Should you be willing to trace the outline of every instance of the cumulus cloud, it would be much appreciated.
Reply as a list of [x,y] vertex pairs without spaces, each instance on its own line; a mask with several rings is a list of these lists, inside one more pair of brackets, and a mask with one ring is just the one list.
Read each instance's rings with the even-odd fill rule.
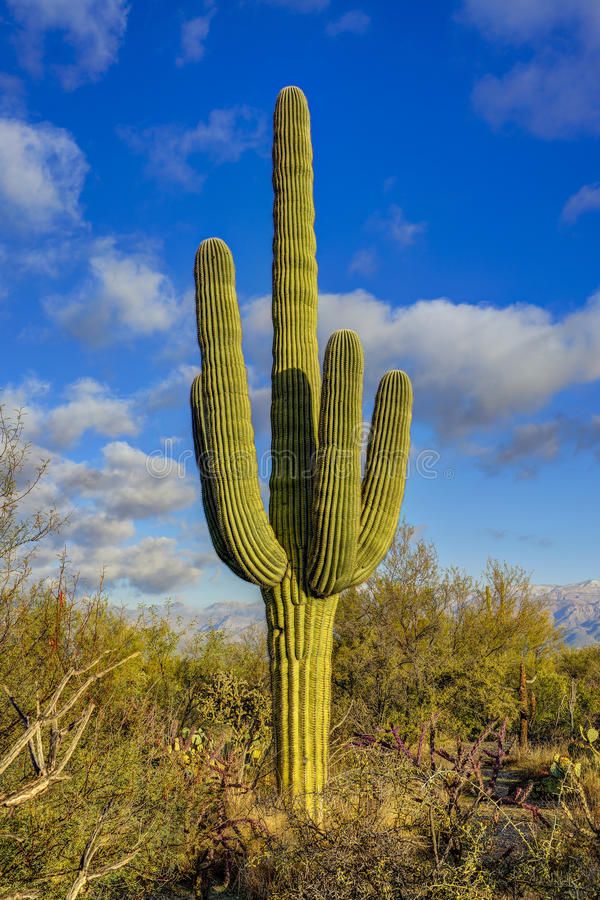
[[[65,547],[73,570],[80,574],[82,587],[94,588],[103,572],[107,587],[128,586],[145,593],[164,594],[194,584],[205,566],[214,564],[213,554],[195,549],[191,550],[175,538],[161,534],[162,522],[172,530],[177,525],[173,515],[193,504],[199,505],[197,478],[186,477],[185,468],[177,465],[162,468],[159,477],[153,472],[153,457],[124,441],[113,441],[104,446],[100,465],[76,461],[38,444],[33,444],[31,466],[39,458],[50,459],[50,465],[46,475],[26,499],[22,511],[25,515],[39,508],[55,508],[66,520],[59,534],[45,544],[36,563],[36,578],[56,575],[58,553]],[[152,520],[154,535],[139,534],[135,524]],[[26,419],[27,436],[32,434]]]
[[49,231],[62,224],[75,225],[81,222],[80,198],[88,168],[84,155],[68,132],[47,123],[32,125],[14,118],[0,118],[0,210],[5,223],[9,223],[14,232],[25,226],[39,232]]
[[[117,599],[119,588],[131,589],[138,594],[164,597],[194,585],[202,575],[205,559],[204,554],[180,548],[176,539],[164,536],[142,538],[136,542],[83,543],[78,538],[79,522],[75,522],[72,533],[65,534],[67,541],[67,555],[71,569],[78,574],[80,589],[95,590],[102,576],[104,589],[109,591],[112,599]],[[58,552],[47,549],[36,559],[36,573],[41,577],[56,576]]]
[[[66,391],[66,402],[51,406],[52,386],[31,378],[27,384],[0,392],[0,404],[8,405],[8,413],[25,401],[24,434],[31,447],[23,475],[25,481],[32,477],[40,460],[50,461],[47,472],[21,504],[20,512],[27,517],[38,510],[54,508],[64,521],[59,533],[47,539],[36,560],[35,577],[55,577],[60,554],[65,548],[73,571],[80,573],[82,588],[93,590],[103,572],[108,590],[128,588],[144,593],[167,594],[193,585],[206,567],[214,565],[215,556],[195,534],[191,550],[183,532],[179,514],[193,505],[199,512],[200,504],[198,480],[191,450],[180,450],[175,457],[159,452],[148,453],[124,440],[112,440],[102,447],[99,460],[76,460],[64,454],[64,440],[51,443],[52,428],[64,427],[82,433],[89,430],[107,434],[117,430],[123,410],[120,406],[109,411],[108,402],[104,409],[94,408],[99,390],[96,384],[81,382]],[[88,417],[76,406],[85,396],[90,397]],[[126,417],[122,422],[123,433],[136,429]],[[136,397],[126,400],[127,410],[135,405]]]
[[144,154],[147,158],[147,173],[161,180],[170,181],[190,191],[200,191],[205,178],[189,161],[195,157],[202,156],[215,165],[238,161],[245,152],[263,148],[266,135],[266,118],[260,111],[242,105],[236,107],[211,111],[206,122],[200,122],[190,130],[169,125],[153,127],[139,132],[129,129],[121,129],[120,133],[134,151]]
[[[88,473],[82,473],[80,491],[85,496],[101,496],[103,506],[110,514],[126,518],[143,519],[162,516],[190,506],[196,498],[196,480],[185,478],[186,466],[170,460],[164,465],[162,456],[152,457],[123,441],[114,441],[103,447],[104,466],[93,473],[92,481],[88,480]],[[156,460],[160,460],[160,465],[156,466]]]
[[183,22],[181,30],[181,46],[180,53],[176,60],[176,64],[181,67],[189,63],[200,61],[203,57],[205,52],[205,42],[209,34],[212,18],[216,10],[212,9],[207,12],[207,14],[190,19]]
[[179,306],[174,288],[169,278],[159,270],[155,261],[142,251],[124,253],[117,248],[115,239],[96,240],[89,258],[89,271],[84,283],[72,293],[65,296],[51,296],[45,300],[44,307],[51,318],[77,338],[91,345],[99,346],[130,337],[145,337],[166,332],[179,317]]
[[588,212],[600,210],[600,183],[593,183],[595,184],[585,185],[569,198],[564,207],[562,213],[562,220],[568,224],[572,224],[576,222],[580,216]]
[[194,584],[202,574],[201,564],[203,560],[200,554],[181,550],[175,539],[166,537],[149,537],[142,540],[132,547],[121,548],[118,553],[112,553],[105,563],[106,576],[114,581],[119,580],[124,581],[145,594],[165,594]]
[[95,80],[106,71],[115,60],[126,29],[129,5],[125,0],[7,0],[7,5],[19,26],[17,41],[22,64],[32,74],[40,76],[43,70],[44,45],[46,34],[62,34],[65,43],[73,51],[74,61],[67,65],[54,65],[55,69],[64,87],[70,90],[89,80]]
[[[132,539],[135,534],[135,527],[132,519],[124,519],[109,515],[105,512],[97,510],[90,512],[79,510],[71,515],[61,530],[61,540],[88,548],[109,547],[121,544],[123,541]],[[97,578],[98,569],[94,574]]]
[[476,108],[492,125],[499,126],[509,121],[513,121],[542,138],[568,137],[579,133],[600,133],[600,83],[597,74],[600,63],[600,5],[594,0],[530,0],[525,3],[506,3],[501,0],[463,0],[462,18],[480,29],[487,39],[528,50],[530,59],[518,63],[502,75],[487,75],[476,86],[474,96]]
[[87,430],[92,430],[99,434],[114,437],[118,435],[135,435],[140,429],[134,418],[131,401],[113,396],[105,385],[101,384],[92,378],[82,378],[66,389],[66,402],[55,407],[45,416],[44,429],[46,439],[54,446],[66,446],[74,444]]
[[108,387],[91,378],[83,378],[66,387],[63,393],[64,401],[49,407],[47,401],[51,395],[50,386],[34,377],[25,378],[19,385],[8,385],[0,390],[0,404],[11,410],[22,410],[26,419],[27,433],[30,440],[41,442],[52,448],[62,448],[74,445],[88,431],[110,437],[125,435],[135,435],[139,429],[139,424],[134,413],[132,400],[115,397]]
[[185,463],[149,454],[125,441],[111,441],[102,448],[102,463],[98,465],[74,460],[37,445],[36,456],[51,459],[50,475],[45,481],[45,503],[59,505],[67,513],[74,508],[91,509],[98,513],[123,520],[143,520],[166,517],[193,504],[197,498],[197,483]]
[[[415,384],[416,414],[433,425],[441,436],[459,438],[474,430],[502,424],[514,416],[540,410],[560,392],[572,386],[600,380],[600,295],[592,296],[582,309],[556,320],[546,309],[531,305],[511,305],[503,308],[454,303],[445,298],[419,302],[397,309],[364,290],[349,293],[320,295],[319,338],[323,348],[331,331],[343,327],[359,331],[365,350],[367,383],[372,391],[384,371],[392,367],[406,368]],[[269,297],[261,297],[244,308],[244,324],[247,340],[262,356],[253,360],[259,371],[268,371],[271,326]]]
[[425,230],[426,226],[423,222],[415,223],[409,221],[400,207],[395,204],[391,204],[385,213],[376,213],[369,219],[368,226],[373,230],[381,232],[384,236],[404,247],[414,244],[416,240]]
[[368,29],[371,21],[370,16],[361,10],[357,9],[346,12],[337,19],[329,23],[326,28],[326,33],[333,37],[346,33],[361,35],[365,33]]

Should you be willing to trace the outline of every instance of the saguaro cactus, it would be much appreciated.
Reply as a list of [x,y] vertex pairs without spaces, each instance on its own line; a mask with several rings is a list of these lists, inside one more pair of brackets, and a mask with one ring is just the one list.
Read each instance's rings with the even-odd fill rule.
[[529,747],[529,724],[535,715],[537,703],[536,694],[528,690],[528,685],[532,684],[536,681],[537,675],[530,679],[527,678],[526,673],[525,662],[521,659],[519,671],[519,746],[522,751],[527,752]]
[[217,555],[240,577],[260,586],[266,607],[273,699],[274,736],[280,790],[305,797],[309,810],[325,784],[327,773],[333,626],[339,591],[366,580],[389,548],[399,519],[409,446],[412,393],[409,379],[401,370],[386,373],[377,391],[362,481],[360,453],[363,359],[359,336],[347,329],[332,334],[324,357],[322,390],[317,341],[317,273],[314,222],[312,154],[309,111],[304,95],[296,86],[282,89],[275,108],[273,156],[274,215],[273,272],[272,462],[269,517],[265,513],[260,494],[233,261],[227,245],[217,238],[201,243],[195,265],[198,331],[203,370],[192,383],[191,400],[194,439],[207,521]]

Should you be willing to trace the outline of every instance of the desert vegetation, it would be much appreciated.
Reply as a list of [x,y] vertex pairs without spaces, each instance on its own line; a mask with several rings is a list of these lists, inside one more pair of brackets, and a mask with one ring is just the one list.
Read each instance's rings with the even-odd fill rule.
[[[36,546],[61,523],[52,510],[26,514],[33,484],[45,471],[33,468],[18,421],[4,413],[2,439],[0,683],[3,687],[0,726],[0,896],[4,898],[132,898],[236,896],[244,898],[596,897],[599,875],[599,797],[600,651],[598,647],[566,648],[522,570],[492,561],[479,579],[439,567],[434,548],[403,524],[384,562],[365,585],[343,593],[334,630],[330,777],[322,795],[319,821],[277,788],[266,632],[250,629],[236,641],[221,632],[181,628],[165,608],[141,610],[137,617],[114,607],[102,588],[84,596],[59,560],[55,582],[32,582],[31,565]],[[528,746],[522,746],[523,671],[527,682]]]

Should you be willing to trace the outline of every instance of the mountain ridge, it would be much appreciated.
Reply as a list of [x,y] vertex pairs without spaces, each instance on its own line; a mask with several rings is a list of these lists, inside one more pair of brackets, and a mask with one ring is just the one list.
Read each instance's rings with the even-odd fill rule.
[[[562,628],[566,644],[575,647],[584,646],[600,641],[600,579],[589,579],[584,581],[564,585],[548,584],[533,585],[534,595],[544,597],[557,627]],[[251,627],[264,622],[264,605],[262,601],[249,602],[230,600],[213,602],[207,606],[196,609],[182,602],[172,602],[168,604],[169,616],[173,621],[179,620],[182,625],[194,626],[200,631],[223,629],[233,636],[238,637]]]
[[600,579],[589,579],[584,581],[563,585],[543,584],[534,586],[535,595],[544,597],[558,627],[563,629],[565,640],[570,646],[584,646],[600,641]]

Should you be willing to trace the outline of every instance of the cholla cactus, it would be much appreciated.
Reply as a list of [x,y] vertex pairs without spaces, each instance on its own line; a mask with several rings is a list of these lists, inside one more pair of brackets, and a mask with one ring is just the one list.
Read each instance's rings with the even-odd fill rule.
[[309,111],[303,93],[294,86],[281,91],[275,108],[273,159],[274,211],[273,273],[272,462],[269,519],[261,501],[232,255],[221,239],[203,241],[196,257],[197,318],[203,371],[193,382],[191,396],[194,437],[207,521],[217,554],[238,576],[261,587],[266,607],[273,699],[273,713],[278,779],[281,790],[304,796],[311,810],[327,776],[333,623],[339,592],[368,578],[391,545],[400,513],[408,454],[412,396],[409,379],[401,370],[386,373],[377,391],[364,473],[361,483],[360,459],[363,359],[359,337],[348,329],[333,333],[325,352],[322,386],[317,343],[317,268],[315,254],[312,154]]

